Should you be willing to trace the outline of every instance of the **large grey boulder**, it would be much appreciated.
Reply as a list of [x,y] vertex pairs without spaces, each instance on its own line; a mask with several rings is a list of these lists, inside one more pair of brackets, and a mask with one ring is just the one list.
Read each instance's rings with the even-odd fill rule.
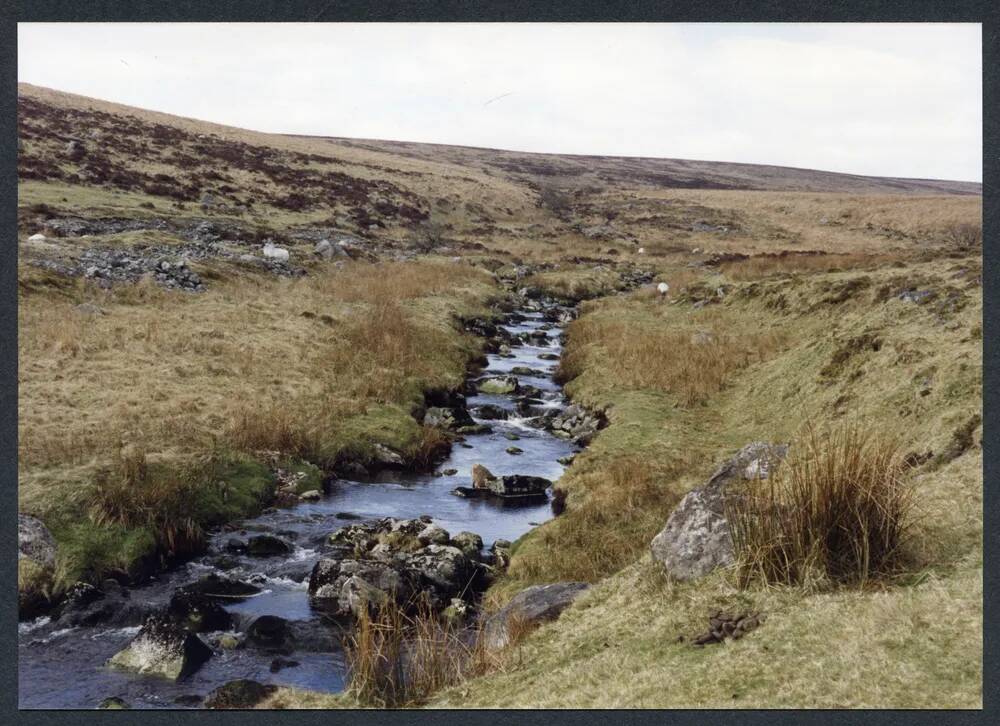
[[510,645],[515,628],[533,627],[543,622],[555,620],[580,595],[589,588],[588,584],[580,582],[564,582],[530,587],[516,594],[507,605],[488,619],[483,629],[484,645],[490,649],[500,649]]
[[155,675],[175,680],[183,679],[198,670],[212,655],[212,650],[198,636],[188,632],[168,618],[154,616],[150,618],[127,647],[115,654],[108,662],[109,666],[148,675]]
[[766,479],[775,465],[787,455],[788,445],[754,442],[744,447],[716,471],[704,486],[694,489],[684,496],[669,517],[663,530],[652,540],[651,547],[653,558],[662,563],[670,576],[676,580],[685,581],[699,578],[719,567],[725,567],[733,564],[733,544],[725,512],[726,491],[733,483],[745,480]]
[[50,532],[40,520],[32,516],[18,513],[18,559],[29,558],[46,567],[54,567],[56,554],[56,543]]

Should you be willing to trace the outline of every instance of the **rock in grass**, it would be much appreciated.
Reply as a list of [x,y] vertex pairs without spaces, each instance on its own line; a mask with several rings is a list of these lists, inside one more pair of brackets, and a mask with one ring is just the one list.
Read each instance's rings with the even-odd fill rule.
[[511,644],[516,637],[518,630],[534,627],[544,622],[555,620],[580,595],[589,588],[588,584],[580,582],[564,582],[530,587],[516,594],[507,605],[486,621],[482,635],[485,639],[485,646],[490,649],[501,649]]
[[771,469],[787,454],[788,446],[754,442],[746,446],[719,468],[704,486],[691,491],[681,500],[668,519],[664,528],[651,542],[653,558],[662,563],[670,576],[678,580],[690,580],[699,578],[717,568],[732,565],[734,556],[732,540],[725,514],[725,497],[728,487],[736,481],[767,478]]
[[211,709],[247,709],[252,708],[275,692],[278,688],[273,685],[266,685],[250,679],[238,679],[227,683],[217,688],[211,692],[205,702],[205,707]]
[[45,525],[38,519],[32,516],[18,513],[18,559],[26,557],[35,561],[42,565],[51,567],[55,564],[56,548],[55,540]]
[[198,670],[212,656],[212,651],[198,636],[188,632],[168,618],[161,616],[151,616],[128,646],[113,656],[108,662],[109,666],[147,675],[155,675],[174,680],[183,679]]

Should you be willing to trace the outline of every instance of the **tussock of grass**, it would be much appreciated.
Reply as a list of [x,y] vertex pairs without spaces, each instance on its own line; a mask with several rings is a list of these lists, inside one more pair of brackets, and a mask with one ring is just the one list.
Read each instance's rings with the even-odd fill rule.
[[344,641],[349,673],[348,695],[364,706],[385,708],[420,705],[438,691],[462,682],[469,678],[503,670],[533,626],[513,617],[507,626],[508,640],[503,648],[487,649],[481,626],[473,628],[462,626],[435,614],[423,602],[411,615],[389,600],[362,612],[351,635]]
[[809,430],[793,447],[791,456],[765,481],[754,481],[731,492],[727,500],[727,514],[737,559],[740,581],[786,585],[840,583],[863,585],[871,579],[897,572],[904,557],[905,536],[911,525],[912,490],[904,480],[906,468],[896,442],[857,424],[823,432]]

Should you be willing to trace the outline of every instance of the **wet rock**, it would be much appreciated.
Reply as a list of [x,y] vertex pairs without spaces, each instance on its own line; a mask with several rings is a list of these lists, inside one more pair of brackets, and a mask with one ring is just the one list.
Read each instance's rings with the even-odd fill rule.
[[225,546],[226,550],[235,553],[242,553],[246,551],[247,547],[247,542],[241,539],[233,537],[227,540]]
[[179,681],[196,671],[212,656],[212,651],[198,636],[188,632],[170,620],[161,616],[151,616],[140,631],[127,647],[116,654],[107,662],[109,666],[147,675],[155,675]]
[[173,702],[179,706],[190,708],[195,708],[201,706],[205,700],[201,695],[195,694],[185,694],[176,697]]
[[523,497],[544,496],[548,488],[552,486],[552,482],[546,478],[524,475],[506,475],[493,480],[489,483],[488,488],[494,494],[504,497]]
[[49,531],[40,520],[32,516],[18,513],[18,558],[29,558],[45,566],[51,567],[55,565],[56,549],[55,540]]
[[478,489],[485,489],[489,488],[489,484],[497,478],[484,466],[478,463],[473,465],[471,472],[473,488]]
[[[456,433],[464,435],[475,435],[491,433],[492,429],[489,425],[483,424],[474,424],[472,425],[462,426],[456,429]],[[467,446],[464,448],[472,448],[471,446]]]
[[239,601],[252,596],[260,592],[260,587],[243,581],[220,576],[213,573],[185,586],[180,591],[191,594],[196,594],[222,601]]
[[377,463],[383,466],[400,467],[405,466],[405,459],[398,453],[381,444],[376,444],[373,448],[374,458]]
[[117,696],[114,696],[103,699],[98,705],[97,710],[127,710],[131,708],[129,704],[123,699]]
[[519,455],[523,453],[523,451],[520,447],[512,446],[505,449],[506,453],[512,455]]
[[733,545],[725,513],[726,491],[734,482],[767,478],[772,467],[786,455],[788,446],[756,442],[747,445],[718,469],[704,486],[691,491],[681,500],[668,519],[664,528],[651,542],[653,558],[662,563],[671,577],[680,580],[689,580],[701,577],[718,567],[729,566],[733,561]]
[[503,435],[505,439],[512,441],[517,441],[521,439],[520,436],[512,432],[505,432]]
[[521,385],[515,376],[499,376],[497,377],[489,377],[481,379],[477,382],[477,390],[481,393],[486,394],[501,395],[517,393]]
[[561,358],[558,354],[552,353],[541,353],[537,355],[537,358],[541,360],[552,361],[557,361]]
[[486,647],[490,649],[501,649],[511,644],[512,636],[518,630],[554,620],[585,591],[590,587],[584,582],[564,582],[553,584],[530,587],[516,594],[507,605],[487,620],[483,630]]
[[475,425],[475,422],[467,410],[463,406],[450,408],[442,407],[432,407],[428,408],[424,415],[423,422],[426,425],[450,429],[456,429],[464,426]]
[[575,454],[572,454],[557,458],[557,462],[564,466],[570,466],[575,459],[576,455]]
[[492,404],[483,404],[472,409],[472,414],[478,418],[488,420],[505,420],[509,417],[509,412],[500,406]]
[[290,647],[291,631],[288,621],[278,616],[272,615],[261,615],[251,623],[246,632],[247,642],[255,646],[264,649],[277,650],[287,649]]
[[272,535],[263,534],[248,538],[246,549],[248,554],[252,556],[261,557],[276,556],[290,554],[293,550],[292,545],[284,540]]
[[300,500],[308,502],[316,502],[322,500],[322,493],[318,490],[313,489],[305,492],[299,495]]
[[546,375],[545,371],[524,366],[516,366],[510,369],[510,373],[514,375],[536,377],[541,377]]
[[276,673],[286,668],[296,667],[300,665],[300,661],[279,657],[273,660],[270,664],[269,669],[271,673]]
[[453,468],[449,468],[442,471],[441,474],[444,476],[453,476],[457,474],[458,470]]
[[360,515],[349,512],[339,512],[335,514],[335,519],[346,520],[360,520],[364,518]]
[[152,606],[146,603],[136,602],[131,599],[129,591],[112,580],[107,580],[100,588],[84,583],[78,583],[69,590],[59,610],[58,623],[63,627],[90,627],[101,624],[120,627],[139,624],[150,614]]
[[230,615],[217,600],[211,598],[201,594],[179,590],[172,595],[166,612],[178,625],[191,632],[206,632],[226,630],[231,627],[232,619]]
[[209,709],[250,709],[266,699],[277,690],[277,686],[262,684],[256,681],[248,679],[239,679],[227,683],[217,688],[211,692],[205,701],[205,707]]

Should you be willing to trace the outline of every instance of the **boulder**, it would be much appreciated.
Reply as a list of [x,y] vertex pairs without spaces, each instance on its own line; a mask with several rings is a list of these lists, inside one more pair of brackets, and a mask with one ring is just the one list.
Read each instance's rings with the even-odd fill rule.
[[471,472],[472,476],[473,489],[485,489],[489,488],[489,484],[497,478],[484,466],[478,463],[473,465]]
[[261,648],[273,650],[279,650],[286,649],[291,636],[291,632],[288,621],[278,616],[272,615],[262,615],[255,619],[247,629],[246,635],[248,643]]
[[475,417],[486,420],[506,420],[510,412],[500,406],[492,404],[484,404],[473,408],[472,413]]
[[564,582],[530,587],[516,594],[507,605],[487,620],[482,631],[486,647],[490,649],[500,649],[509,645],[517,630],[533,627],[541,623],[554,620],[581,594],[590,586],[581,582]]
[[653,558],[662,563],[672,578],[684,581],[702,577],[718,567],[725,567],[733,564],[733,545],[725,513],[726,491],[733,482],[767,478],[770,471],[787,453],[788,446],[754,442],[746,446],[719,468],[704,486],[692,490],[680,501],[668,519],[664,528],[651,542]]
[[455,535],[449,544],[459,549],[468,557],[478,559],[483,546],[483,540],[479,535],[468,531],[464,531]]
[[431,544],[448,544],[450,537],[448,532],[438,525],[432,523],[428,525],[417,534],[418,541],[422,544],[426,545]]
[[477,384],[477,390],[481,393],[499,395],[517,393],[520,387],[518,379],[514,376],[498,376],[480,379]]
[[190,584],[183,586],[182,591],[186,593],[197,594],[221,601],[237,601],[245,599],[260,592],[260,588],[250,583],[225,577],[212,573]]
[[132,601],[128,590],[122,587],[115,580],[107,580],[99,588],[86,583],[77,583],[67,593],[60,608],[58,622],[61,627],[73,627],[107,625],[122,627],[141,623],[150,614],[151,605]]
[[250,537],[247,541],[246,546],[247,553],[252,556],[261,557],[284,555],[291,553],[293,549],[292,545],[286,541],[278,537],[271,535],[263,534]]
[[155,675],[179,681],[196,671],[212,656],[212,651],[198,636],[188,632],[164,616],[151,616],[128,646],[113,656],[108,662],[109,666],[148,675]]
[[398,453],[381,444],[375,444],[373,448],[374,450],[374,460],[379,464],[384,466],[401,467],[405,466],[405,461],[402,456]]
[[528,497],[545,496],[547,489],[553,485],[551,481],[541,477],[522,475],[507,475],[492,480],[488,486],[489,492],[502,497]]
[[326,238],[318,242],[314,247],[314,254],[326,260],[331,260],[334,258],[345,258],[349,256],[345,246],[341,244],[335,244]]
[[27,557],[45,566],[50,567],[54,566],[56,554],[56,543],[50,532],[40,520],[32,516],[18,513],[18,559]]
[[454,429],[464,426],[475,425],[475,422],[465,408],[460,406],[454,407],[431,407],[426,410],[423,420],[424,425],[435,426],[443,428]]
[[190,632],[207,632],[227,630],[231,627],[232,617],[217,600],[202,594],[186,592],[182,588],[173,594],[167,608],[168,615],[179,625]]
[[207,698],[204,705],[209,709],[251,709],[278,690],[276,685],[264,684],[248,679],[239,679],[228,682],[212,691]]

